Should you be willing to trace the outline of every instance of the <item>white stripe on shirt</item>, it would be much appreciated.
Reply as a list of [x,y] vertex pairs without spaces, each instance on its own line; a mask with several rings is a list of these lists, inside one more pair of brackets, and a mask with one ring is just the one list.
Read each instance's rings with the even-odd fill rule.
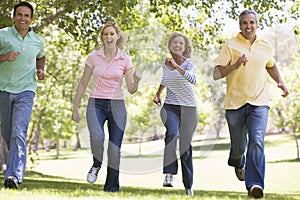
[[170,70],[165,64],[164,62],[163,67],[163,74],[161,82],[162,86],[163,84],[167,89],[167,93],[165,101],[165,103],[170,104],[177,105],[192,106],[196,106],[196,102],[193,90],[193,85],[196,84],[196,71],[190,59],[187,59],[183,64],[182,62],[181,68],[185,70],[185,74],[181,75],[177,70]]

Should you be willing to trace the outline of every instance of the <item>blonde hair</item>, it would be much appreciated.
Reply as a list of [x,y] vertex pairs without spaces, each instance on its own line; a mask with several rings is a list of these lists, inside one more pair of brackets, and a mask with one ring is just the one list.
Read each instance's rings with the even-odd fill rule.
[[168,49],[170,49],[171,42],[172,42],[174,38],[179,36],[184,38],[185,44],[185,51],[183,52],[183,56],[189,58],[191,57],[192,49],[191,42],[189,38],[187,36],[180,32],[176,31],[177,32],[173,32],[169,37],[168,42]]
[[113,27],[115,30],[119,37],[119,39],[117,41],[116,45],[119,49],[123,49],[123,48],[125,45],[126,41],[126,37],[122,30],[121,29],[118,25],[118,24],[112,21],[109,21],[105,23],[102,28],[100,34],[100,38],[102,42],[102,37],[105,29],[108,27]]

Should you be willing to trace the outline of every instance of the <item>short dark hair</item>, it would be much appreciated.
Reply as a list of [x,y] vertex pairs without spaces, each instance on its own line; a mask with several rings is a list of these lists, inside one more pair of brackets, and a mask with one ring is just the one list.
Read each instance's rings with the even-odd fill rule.
[[34,9],[33,8],[31,4],[27,2],[20,2],[14,6],[13,15],[14,17],[16,15],[16,11],[18,7],[23,6],[28,7],[31,11],[31,18],[33,18]]
[[241,12],[239,16],[239,24],[241,24],[241,17],[244,15],[249,14],[253,14],[255,16],[255,20],[258,25],[258,19],[259,21],[258,16],[257,12],[256,12],[253,10],[245,10]]

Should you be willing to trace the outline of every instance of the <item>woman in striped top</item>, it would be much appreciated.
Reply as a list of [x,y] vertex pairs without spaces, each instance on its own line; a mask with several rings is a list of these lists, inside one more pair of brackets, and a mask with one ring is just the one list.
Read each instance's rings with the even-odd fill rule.
[[172,55],[172,58],[166,58],[163,64],[163,73],[160,85],[153,100],[157,105],[161,106],[161,93],[165,87],[166,89],[166,97],[160,113],[163,124],[166,128],[165,143],[163,167],[163,173],[166,174],[163,186],[166,187],[173,187],[173,175],[177,174],[178,168],[178,164],[176,150],[177,139],[179,138],[179,148],[182,171],[182,177],[186,195],[193,195],[192,185],[193,181],[192,145],[191,144],[193,135],[198,123],[197,111],[196,106],[196,101],[193,90],[193,87],[196,83],[196,70],[191,60],[191,43],[188,37],[178,31],[171,34],[168,40],[168,48]]

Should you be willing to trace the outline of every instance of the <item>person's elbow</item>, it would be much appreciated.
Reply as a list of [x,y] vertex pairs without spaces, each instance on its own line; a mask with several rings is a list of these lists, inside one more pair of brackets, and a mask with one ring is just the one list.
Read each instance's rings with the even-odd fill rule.
[[222,78],[223,78],[223,77],[217,67],[215,67],[214,70],[213,74],[213,78],[214,80],[218,80]]
[[130,94],[134,94],[136,92],[138,88],[128,88],[127,90]]

